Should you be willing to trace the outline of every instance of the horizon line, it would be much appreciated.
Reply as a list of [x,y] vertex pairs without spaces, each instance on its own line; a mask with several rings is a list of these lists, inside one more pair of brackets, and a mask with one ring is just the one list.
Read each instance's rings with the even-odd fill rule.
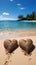
[[0,20],[17,20],[17,18],[0,18]]

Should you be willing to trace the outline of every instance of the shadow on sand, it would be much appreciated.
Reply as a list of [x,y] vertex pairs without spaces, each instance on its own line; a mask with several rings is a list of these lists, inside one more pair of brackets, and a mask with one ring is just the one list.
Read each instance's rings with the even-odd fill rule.
[[35,45],[32,45],[32,47],[28,53],[29,54],[34,51],[35,47]]

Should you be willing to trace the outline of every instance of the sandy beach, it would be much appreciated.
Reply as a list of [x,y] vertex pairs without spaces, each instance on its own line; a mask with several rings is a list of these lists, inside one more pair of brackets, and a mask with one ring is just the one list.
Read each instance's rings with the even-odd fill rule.
[[24,20],[24,22],[36,22],[36,20]]
[[[17,32],[19,33],[15,32],[14,33],[12,32],[8,33],[10,32],[6,33],[3,34],[2,32],[0,35],[0,65],[36,65],[36,32],[22,32],[21,33]],[[4,40],[7,39],[12,39],[10,40],[15,39],[19,41],[21,39],[26,39],[24,40],[28,39],[32,39],[33,41],[34,46],[35,44],[35,48],[31,54],[31,57],[30,55],[26,56],[25,56],[23,51],[19,46],[13,53],[12,52],[10,56],[10,54],[6,54],[6,52],[4,46]]]

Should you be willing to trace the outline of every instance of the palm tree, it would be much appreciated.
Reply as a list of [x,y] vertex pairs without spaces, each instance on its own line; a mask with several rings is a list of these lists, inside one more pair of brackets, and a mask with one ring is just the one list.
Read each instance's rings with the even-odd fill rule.
[[19,15],[18,18],[19,21],[26,20],[36,20],[36,13],[34,12],[31,13],[33,14],[27,14],[27,16],[25,18],[23,15]]
[[34,21],[35,17],[35,12],[32,12],[32,18]]

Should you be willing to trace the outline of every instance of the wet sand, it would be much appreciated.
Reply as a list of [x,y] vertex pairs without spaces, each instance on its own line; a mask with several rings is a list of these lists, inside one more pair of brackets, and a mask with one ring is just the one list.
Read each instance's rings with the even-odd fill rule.
[[[14,33],[11,33],[11,36],[9,32],[9,34],[5,33],[7,34],[1,34],[0,37],[0,65],[36,65],[36,33],[33,35],[29,35],[31,34],[27,35],[26,33],[26,37],[24,33],[22,35],[22,32],[18,34]],[[28,39],[32,39],[33,41],[34,46],[35,44],[35,48],[31,54],[31,55],[26,56],[26,54],[25,56],[23,50],[19,47],[14,51],[12,52],[14,53],[9,54],[8,52],[7,55],[4,47],[4,40],[6,39],[12,39],[10,40],[15,39],[19,41],[21,39],[26,39],[24,40]],[[29,32],[28,31],[28,33],[29,33]],[[24,35],[24,36],[23,37],[23,35]]]

